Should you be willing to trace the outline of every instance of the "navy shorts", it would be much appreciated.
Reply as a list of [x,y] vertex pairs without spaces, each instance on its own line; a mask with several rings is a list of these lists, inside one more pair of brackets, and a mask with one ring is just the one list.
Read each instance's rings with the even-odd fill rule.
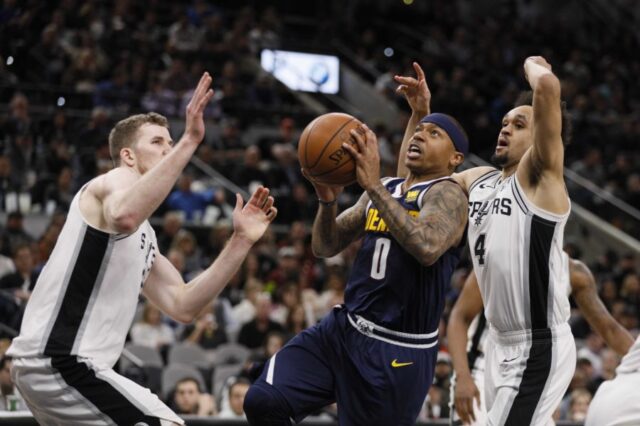
[[345,307],[336,307],[318,324],[300,333],[268,361],[260,377],[254,385],[287,402],[290,409],[290,417],[298,422],[308,415],[334,402],[338,403],[339,425],[413,425],[425,400],[429,388],[432,383],[437,354],[437,331],[430,334],[417,335],[394,332],[375,325],[346,311]]

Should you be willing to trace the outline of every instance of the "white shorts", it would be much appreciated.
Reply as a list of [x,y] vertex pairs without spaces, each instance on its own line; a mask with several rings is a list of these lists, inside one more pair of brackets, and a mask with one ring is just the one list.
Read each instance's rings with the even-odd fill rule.
[[585,426],[627,426],[640,425],[640,399],[638,395],[638,391],[640,387],[640,371],[632,373],[621,373],[612,380],[603,382],[598,389],[593,399],[590,404],[585,424]]
[[560,403],[574,374],[576,362],[576,351],[575,344],[569,325],[565,323],[550,330],[523,331],[499,333],[491,327],[489,335],[489,343],[486,348],[485,383],[485,396],[488,415],[488,425],[553,425],[552,415]]
[[148,390],[108,368],[98,368],[88,360],[70,356],[59,358],[14,358],[11,372],[11,376],[37,421],[44,425],[81,425],[85,426],[112,425],[129,425],[162,426],[176,424],[182,425],[185,423],[155,395]]
[[487,422],[487,416],[484,387],[485,388],[485,365],[484,355],[480,355],[476,360],[471,372],[472,378],[479,391],[480,397],[480,405],[478,405],[477,400],[474,399],[473,402],[475,421],[471,423],[462,423],[455,409],[454,399],[455,397],[455,374],[451,382],[451,389],[450,393],[451,403],[450,411],[451,423],[454,426],[462,425],[469,426],[484,426]]

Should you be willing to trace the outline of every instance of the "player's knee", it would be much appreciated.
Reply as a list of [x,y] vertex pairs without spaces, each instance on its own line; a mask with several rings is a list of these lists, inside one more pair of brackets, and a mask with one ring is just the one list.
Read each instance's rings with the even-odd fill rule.
[[253,384],[246,395],[244,401],[244,409],[247,419],[252,426],[291,426],[289,409],[286,403],[274,393]]

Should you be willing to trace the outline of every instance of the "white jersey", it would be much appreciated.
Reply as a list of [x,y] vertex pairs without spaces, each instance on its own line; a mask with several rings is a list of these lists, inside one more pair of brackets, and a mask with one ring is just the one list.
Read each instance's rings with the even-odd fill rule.
[[616,372],[617,374],[634,373],[640,373],[640,336],[638,336],[635,342],[623,358],[619,366],[617,367]]
[[468,230],[469,246],[483,301],[488,322],[499,332],[517,331],[535,329],[547,329],[567,322],[570,314],[570,308],[567,296],[566,263],[563,258],[563,232],[569,213],[558,215],[540,209],[527,199],[515,174],[503,179],[500,172],[496,170],[486,174],[474,182],[469,189],[469,219]]
[[589,406],[585,426],[627,426],[640,424],[640,398],[638,398],[638,389],[640,385],[640,335],[623,359],[621,363],[616,370],[616,377],[601,384]]
[[72,355],[90,359],[94,364],[111,368],[119,358],[135,313],[140,290],[148,275],[155,258],[157,245],[155,233],[147,220],[133,233],[128,235],[107,233],[94,228],[85,221],[80,211],[79,198],[84,188],[74,196],[67,218],[50,258],[41,273],[26,308],[19,336],[14,339],[8,354],[14,357],[58,357]]

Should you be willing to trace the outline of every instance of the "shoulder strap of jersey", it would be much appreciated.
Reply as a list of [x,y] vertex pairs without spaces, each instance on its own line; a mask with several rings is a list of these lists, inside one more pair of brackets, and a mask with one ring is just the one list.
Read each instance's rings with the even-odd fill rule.
[[468,193],[470,194],[473,189],[479,184],[499,175],[501,172],[498,170],[492,170],[482,175],[473,182],[469,187]]

